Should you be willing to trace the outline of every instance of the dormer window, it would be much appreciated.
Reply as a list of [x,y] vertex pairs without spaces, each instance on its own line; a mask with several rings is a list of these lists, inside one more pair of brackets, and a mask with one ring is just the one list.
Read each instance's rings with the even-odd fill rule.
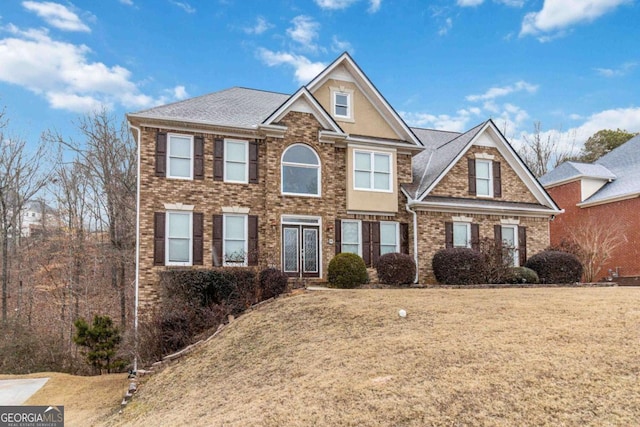
[[340,88],[332,88],[332,100],[333,116],[338,119],[353,121],[353,91]]

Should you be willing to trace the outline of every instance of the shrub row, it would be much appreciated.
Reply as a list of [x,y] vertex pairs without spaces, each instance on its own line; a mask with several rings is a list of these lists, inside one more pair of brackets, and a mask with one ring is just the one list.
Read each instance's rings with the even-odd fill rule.
[[547,250],[533,256],[526,262],[524,267],[510,267],[495,261],[500,259],[499,255],[490,250],[482,252],[467,248],[451,248],[438,251],[434,256],[432,262],[433,271],[437,281],[444,284],[461,285],[467,285],[487,283],[530,283],[563,284],[579,282],[582,275],[582,265],[575,255],[565,252]]

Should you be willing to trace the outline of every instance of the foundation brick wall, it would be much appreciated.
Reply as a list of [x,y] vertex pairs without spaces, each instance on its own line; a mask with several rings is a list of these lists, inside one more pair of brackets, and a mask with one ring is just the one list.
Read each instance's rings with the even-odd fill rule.
[[527,256],[529,257],[545,249],[549,244],[549,222],[547,218],[539,218],[508,216],[449,213],[418,211],[418,230],[419,236],[418,243],[419,275],[421,283],[436,283],[432,268],[432,259],[437,251],[445,248],[445,222],[452,221],[452,217],[457,216],[471,217],[474,224],[479,224],[479,236],[481,240],[485,238],[494,239],[494,225],[499,224],[502,219],[519,220],[519,226],[527,227]]
[[620,277],[640,277],[640,228],[639,224],[640,198],[636,198],[589,207],[581,208],[576,205],[581,202],[581,189],[580,180],[549,188],[548,192],[565,213],[558,215],[550,225],[551,243],[556,246],[564,239],[570,239],[570,230],[584,227],[593,222],[609,226],[620,234],[620,244],[613,252],[610,259],[602,268],[595,280],[599,280],[606,277],[610,268],[613,272],[619,267]]

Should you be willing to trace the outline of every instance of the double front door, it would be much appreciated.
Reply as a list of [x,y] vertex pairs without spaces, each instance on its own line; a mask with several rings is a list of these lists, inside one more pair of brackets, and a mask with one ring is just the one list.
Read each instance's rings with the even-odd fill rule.
[[282,235],[283,271],[288,275],[292,277],[319,277],[320,273],[319,226],[301,225],[282,225]]

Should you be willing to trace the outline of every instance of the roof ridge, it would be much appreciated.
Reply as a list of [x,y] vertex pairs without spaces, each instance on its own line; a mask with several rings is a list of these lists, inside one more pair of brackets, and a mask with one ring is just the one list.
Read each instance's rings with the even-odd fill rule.
[[462,133],[461,133],[456,137],[444,143],[435,149],[437,149],[438,150],[453,142],[462,137],[468,134],[471,134],[474,130],[477,134],[478,131],[477,128],[480,128],[485,125],[489,121],[485,121],[472,128],[466,132]]

